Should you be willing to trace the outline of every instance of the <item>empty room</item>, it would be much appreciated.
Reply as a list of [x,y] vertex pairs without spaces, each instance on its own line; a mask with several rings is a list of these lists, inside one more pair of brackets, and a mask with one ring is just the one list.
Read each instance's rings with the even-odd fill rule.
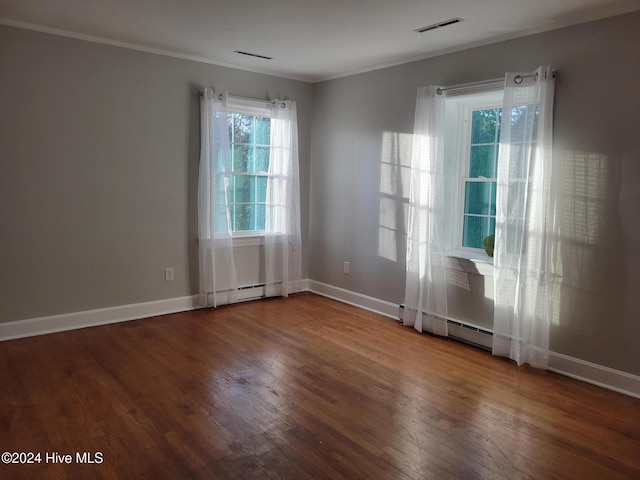
[[640,0],[529,0],[268,1],[0,0],[0,479],[444,479],[640,479],[640,112]]

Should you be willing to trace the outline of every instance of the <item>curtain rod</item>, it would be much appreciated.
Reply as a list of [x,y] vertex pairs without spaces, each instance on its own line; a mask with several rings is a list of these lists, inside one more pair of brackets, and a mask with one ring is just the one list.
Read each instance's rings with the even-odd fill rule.
[[[266,103],[271,103],[275,100],[270,100],[258,99],[227,94],[227,98],[229,98],[237,100],[254,102],[258,102],[268,104]],[[218,93],[218,97],[221,101],[223,97],[224,98],[222,93]],[[204,94],[203,90],[199,91],[199,95],[201,98]]]
[[[454,85],[447,87],[440,87],[436,89],[436,94],[440,95],[444,92],[449,90],[453,90],[476,86],[490,85],[494,83],[504,82],[504,77],[499,78],[481,81],[467,83]],[[538,73],[536,72],[531,74],[525,75],[518,75],[514,78],[514,82],[519,85],[524,79],[533,77],[536,81]],[[552,69],[552,75],[555,79],[557,73],[557,69]]]
[[502,82],[504,81],[504,77],[498,78],[489,80],[479,81],[453,85],[448,87],[440,87],[436,89],[436,94],[440,95],[444,92],[449,90],[453,90],[460,89],[468,87],[477,86],[490,85],[494,83]]

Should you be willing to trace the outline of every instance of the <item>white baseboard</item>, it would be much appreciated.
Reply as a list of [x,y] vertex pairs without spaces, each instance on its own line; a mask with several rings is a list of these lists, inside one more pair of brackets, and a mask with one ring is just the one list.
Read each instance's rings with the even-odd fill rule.
[[389,302],[331,285],[309,279],[308,282],[308,291],[348,304],[362,308],[394,319],[398,319],[398,305]]
[[63,331],[126,321],[191,310],[197,308],[197,295],[177,298],[98,309],[36,318],[0,323],[0,341],[59,332]]
[[640,398],[640,376],[635,375],[625,372],[558,353],[554,352],[550,352],[549,363],[549,370],[570,377],[605,388],[637,398]]
[[[98,309],[28,319],[15,321],[0,323],[0,341],[15,339],[108,324],[133,320],[168,314],[192,310],[199,308],[197,295]],[[239,300],[244,301],[259,298],[264,295],[264,288],[254,286],[254,288],[239,290]],[[308,280],[304,279],[301,286],[303,291],[308,290]]]

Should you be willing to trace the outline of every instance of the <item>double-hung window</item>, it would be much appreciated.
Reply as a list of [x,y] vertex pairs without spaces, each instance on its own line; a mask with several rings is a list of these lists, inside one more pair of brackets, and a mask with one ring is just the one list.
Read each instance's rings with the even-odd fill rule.
[[271,110],[269,104],[235,99],[228,101],[228,130],[230,150],[230,169],[227,177],[220,176],[220,182],[229,182],[226,190],[222,184],[218,188],[217,210],[216,231],[227,231],[225,209],[228,208],[233,236],[250,236],[263,234],[265,229],[266,209],[266,198],[271,145]]
[[451,250],[484,256],[483,240],[488,236],[495,234],[497,172],[502,112],[502,91],[495,91],[447,97],[446,110],[447,129],[445,134],[446,178],[448,202],[451,207],[450,223],[448,227]]
[[482,249],[482,240],[488,236],[495,234],[497,167],[502,108],[496,105],[487,107],[475,107],[467,111],[466,128],[466,136],[469,140],[464,149],[463,165],[465,176],[462,177],[462,190],[463,194],[461,228],[461,247]]

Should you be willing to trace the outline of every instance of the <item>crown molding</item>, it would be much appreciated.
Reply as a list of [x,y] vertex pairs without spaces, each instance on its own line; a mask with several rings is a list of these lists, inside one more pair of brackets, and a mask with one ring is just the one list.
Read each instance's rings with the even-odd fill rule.
[[578,25],[640,10],[640,2],[634,2],[617,8],[592,11],[573,16],[563,21],[514,32],[456,46],[416,55],[393,60],[335,74],[313,79],[313,83],[321,82],[355,75],[415,62],[427,59],[471,49],[520,38]]
[[85,41],[143,52],[185,60],[255,73],[279,77],[308,83],[312,82],[312,78],[304,75],[292,75],[268,69],[264,69],[249,67],[218,61],[204,57],[184,53],[166,49],[162,49],[146,46],[140,44],[118,41],[103,37],[94,36],[61,29],[13,20],[4,18],[0,18],[0,25],[13,27]]

